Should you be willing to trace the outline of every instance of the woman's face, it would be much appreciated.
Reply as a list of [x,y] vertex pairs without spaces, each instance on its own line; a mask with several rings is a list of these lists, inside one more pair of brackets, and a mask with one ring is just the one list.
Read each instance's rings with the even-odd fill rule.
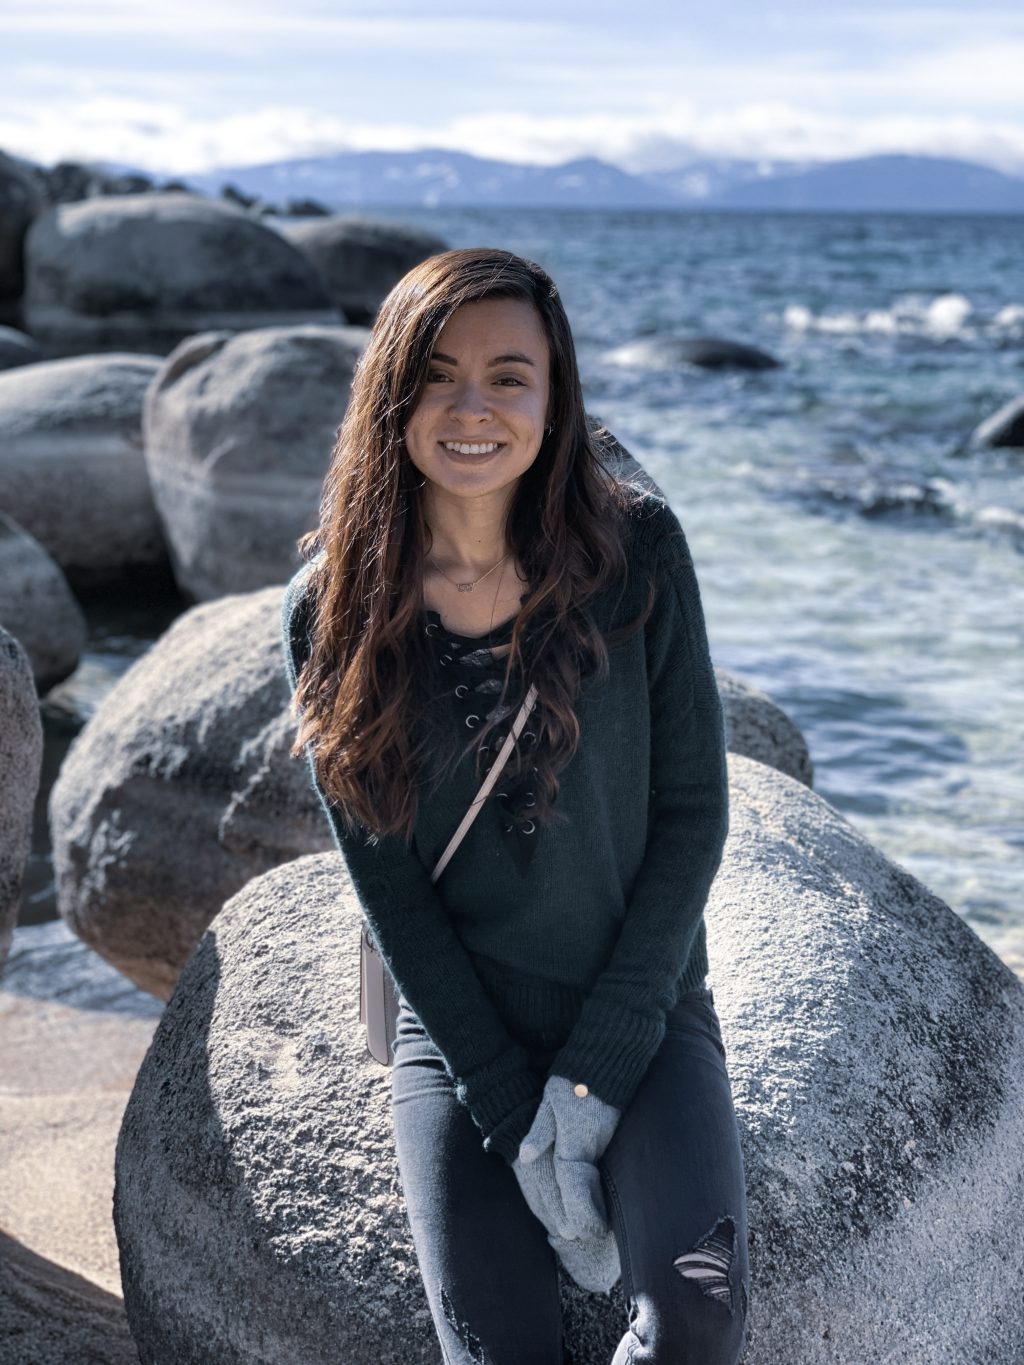
[[423,390],[405,428],[405,445],[413,463],[426,479],[454,496],[476,497],[510,489],[537,457],[548,418],[550,350],[540,315],[531,302],[499,297],[468,303],[458,308],[441,331],[434,347]]

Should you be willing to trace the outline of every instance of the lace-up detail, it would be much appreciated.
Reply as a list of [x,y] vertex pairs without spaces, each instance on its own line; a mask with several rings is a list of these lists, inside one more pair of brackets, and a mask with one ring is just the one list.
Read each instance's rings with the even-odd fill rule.
[[[480,637],[463,637],[443,626],[439,611],[425,610],[425,632],[434,644],[438,666],[450,673],[452,682],[446,692],[462,729],[480,729],[496,712],[501,722],[481,746],[484,756],[484,772],[489,771],[510,731],[523,698],[516,696],[499,708],[506,659],[495,657],[493,650],[510,642],[512,630],[511,621]],[[514,772],[516,753],[511,754],[487,803],[495,812],[501,829],[512,845],[516,861],[523,870],[530,862],[539,827],[529,814],[537,799],[532,785],[537,768],[526,760],[537,738],[528,721],[517,743],[522,772]]]

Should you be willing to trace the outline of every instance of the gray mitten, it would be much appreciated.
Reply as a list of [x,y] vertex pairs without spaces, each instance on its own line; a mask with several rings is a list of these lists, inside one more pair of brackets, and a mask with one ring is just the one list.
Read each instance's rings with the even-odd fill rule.
[[511,1164],[528,1207],[551,1234],[566,1238],[573,1235],[573,1230],[567,1226],[562,1198],[555,1175],[553,1148],[549,1148],[542,1156],[526,1165],[518,1156]]
[[[514,1168],[526,1195],[527,1187],[547,1217],[531,1206],[553,1235],[568,1240],[607,1235],[610,1226],[596,1163],[603,1154],[614,1133],[621,1111],[591,1094],[578,1095],[572,1080],[549,1074],[534,1122],[521,1144]],[[554,1189],[547,1162],[553,1157]],[[539,1162],[546,1163],[534,1174],[528,1169]]]
[[555,1251],[567,1273],[582,1289],[598,1292],[608,1292],[620,1277],[621,1271],[618,1249],[614,1233],[611,1229],[606,1234],[593,1238],[564,1239],[549,1233],[547,1240]]

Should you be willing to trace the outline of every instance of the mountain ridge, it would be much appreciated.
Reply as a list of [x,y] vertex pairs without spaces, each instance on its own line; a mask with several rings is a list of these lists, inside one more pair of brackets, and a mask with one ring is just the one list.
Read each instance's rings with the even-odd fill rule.
[[861,212],[1024,213],[1024,179],[977,163],[955,158],[896,153],[823,162],[716,158],[697,158],[666,170],[632,173],[596,157],[579,157],[554,166],[507,162],[430,146],[416,151],[347,152],[208,171],[176,177],[200,193],[217,194],[228,184],[244,195],[270,200],[296,199],[321,201],[330,210],[369,207],[461,207],[702,209],[822,212]]

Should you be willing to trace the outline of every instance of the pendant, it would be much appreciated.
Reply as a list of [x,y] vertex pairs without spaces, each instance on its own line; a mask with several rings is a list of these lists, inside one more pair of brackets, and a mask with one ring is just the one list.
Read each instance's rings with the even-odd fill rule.
[[469,591],[473,589],[473,583],[457,583],[458,590],[461,592]]

